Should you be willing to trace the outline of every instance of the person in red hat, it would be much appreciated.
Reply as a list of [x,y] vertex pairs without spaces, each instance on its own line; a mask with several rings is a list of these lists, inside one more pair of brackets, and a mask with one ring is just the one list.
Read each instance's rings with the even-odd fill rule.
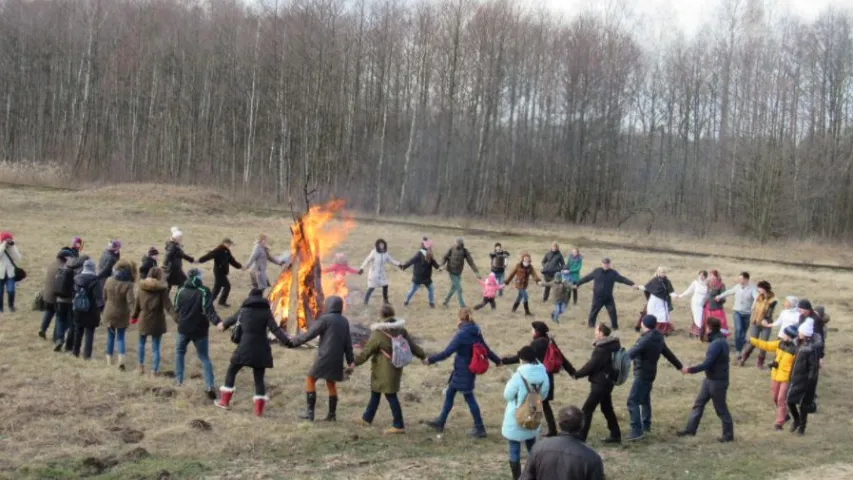
[[4,288],[6,292],[10,312],[15,312],[15,302],[16,266],[22,257],[16,246],[14,238],[12,234],[4,231],[0,233],[0,313],[4,312],[3,294]]

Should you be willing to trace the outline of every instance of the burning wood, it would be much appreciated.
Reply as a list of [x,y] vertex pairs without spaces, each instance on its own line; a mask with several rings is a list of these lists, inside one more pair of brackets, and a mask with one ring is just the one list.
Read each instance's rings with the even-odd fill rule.
[[[305,213],[294,216],[294,222],[291,226],[290,262],[286,265],[272,289],[269,296],[274,313],[280,324],[285,330],[291,313],[295,313],[297,331],[305,331],[313,321],[321,315],[324,301],[324,291],[335,291],[332,284],[332,279],[327,280],[322,277],[321,255],[331,253],[344,240],[354,224],[350,218],[345,216],[333,224],[336,215],[341,214],[344,204],[342,200],[336,200],[320,206],[309,206]],[[308,204],[308,195],[306,191],[306,204]]]

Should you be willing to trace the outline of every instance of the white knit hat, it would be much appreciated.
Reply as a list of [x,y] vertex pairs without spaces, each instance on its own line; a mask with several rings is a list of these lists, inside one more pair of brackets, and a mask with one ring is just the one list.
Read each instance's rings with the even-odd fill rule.
[[173,239],[176,238],[182,237],[183,235],[182,231],[176,226],[172,226],[174,227],[171,227],[171,234]]

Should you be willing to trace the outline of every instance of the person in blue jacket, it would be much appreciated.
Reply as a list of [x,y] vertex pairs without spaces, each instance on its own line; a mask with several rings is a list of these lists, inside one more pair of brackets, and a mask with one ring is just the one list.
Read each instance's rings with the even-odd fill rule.
[[456,353],[452,372],[445,393],[445,401],[439,417],[425,423],[430,427],[439,432],[443,431],[448,416],[454,405],[454,400],[457,393],[462,393],[474,420],[474,428],[469,435],[475,438],[484,438],[486,433],[479,407],[474,395],[476,375],[468,369],[472,358],[474,345],[478,343],[482,344],[488,352],[489,359],[496,365],[501,365],[501,358],[489,348],[484,339],[479,327],[473,320],[470,309],[462,308],[459,313],[458,320],[458,330],[448,346],[440,353],[431,356],[424,361],[425,366],[438,363]]
[[508,441],[509,451],[509,462],[513,479],[518,479],[521,474],[521,443],[524,443],[529,454],[540,432],[540,426],[533,429],[527,429],[520,425],[516,418],[516,412],[518,408],[527,408],[525,404],[529,391],[538,392],[541,399],[547,398],[550,390],[549,376],[544,366],[538,361],[536,351],[530,346],[525,346],[518,351],[517,356],[521,364],[505,386],[504,399],[507,403],[502,424],[502,435]]

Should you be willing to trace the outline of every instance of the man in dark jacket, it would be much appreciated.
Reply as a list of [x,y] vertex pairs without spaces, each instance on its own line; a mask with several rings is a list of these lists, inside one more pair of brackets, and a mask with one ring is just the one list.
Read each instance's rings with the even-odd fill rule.
[[460,308],[465,308],[461,280],[461,276],[464,269],[464,265],[466,261],[479,279],[480,275],[478,269],[471,256],[469,251],[465,248],[463,238],[457,238],[454,246],[449,249],[442,262],[441,267],[446,267],[451,281],[451,288],[444,300],[443,306],[447,307],[452,296],[456,293]]
[[347,365],[347,371],[351,371],[354,367],[354,355],[348,319],[342,314],[344,302],[340,296],[331,296],[326,298],[324,312],[307,331],[292,339],[290,347],[295,348],[319,336],[320,337],[316,359],[306,379],[306,395],[307,407],[305,412],[299,417],[303,420],[314,421],[316,401],[316,380],[325,379],[329,394],[329,411],[325,421],[335,421],[338,400],[336,383],[345,380],[344,361]]
[[596,333],[593,352],[589,361],[573,375],[577,379],[588,377],[590,385],[590,392],[582,408],[585,420],[580,439],[586,443],[591,423],[592,417],[596,408],[600,406],[601,411],[606,420],[611,435],[602,442],[615,444],[621,442],[621,432],[612,402],[612,394],[614,383],[612,378],[613,370],[613,354],[622,349],[618,337],[611,337],[611,329],[605,325],[599,323]]
[[[553,281],[555,275],[561,271],[565,265],[565,259],[559,248],[558,244],[554,242],[551,247],[551,250],[543,256],[542,265],[542,273],[545,281],[549,282]],[[551,288],[547,286],[544,289],[543,298],[543,302],[547,302],[549,298]]]
[[221,321],[213,305],[213,298],[209,289],[202,284],[202,272],[194,267],[188,273],[188,278],[186,282],[178,291],[175,298],[174,307],[178,324],[175,358],[175,380],[178,385],[183,384],[185,357],[188,345],[191,341],[195,347],[199,359],[202,363],[206,395],[212,400],[216,400],[213,366],[209,357],[209,325],[219,326]]
[[608,312],[613,330],[618,330],[618,321],[616,307],[613,295],[613,290],[616,282],[638,289],[638,286],[632,281],[622,276],[615,270],[611,269],[611,262],[609,258],[602,259],[602,266],[581,279],[574,287],[576,289],[583,284],[593,281],[593,300],[588,320],[588,324],[589,328],[594,328],[599,313],[602,308],[606,308]]
[[213,300],[219,299],[219,305],[223,307],[230,307],[227,302],[231,289],[231,285],[228,277],[231,265],[237,269],[242,269],[242,266],[233,256],[230,249],[234,244],[229,238],[225,238],[221,244],[200,258],[197,262],[204,263],[213,259],[214,263],[213,271],[214,277]]
[[628,396],[627,405],[629,411],[631,423],[631,433],[627,440],[639,440],[644,438],[644,432],[651,432],[652,413],[650,396],[657,372],[657,365],[661,354],[676,368],[681,370],[683,366],[676,356],[670,351],[665,342],[663,335],[656,329],[657,319],[652,315],[646,315],[642,321],[642,334],[635,344],[626,354],[633,360],[634,372],[634,381]]
[[149,249],[146,255],[142,257],[139,268],[139,278],[143,280],[148,278],[148,274],[151,269],[158,266],[157,258],[160,252],[153,246],[149,248]]
[[[74,320],[74,336],[72,354],[78,358],[83,349],[83,359],[91,360],[95,329],[100,325],[100,316],[104,306],[103,290],[100,286],[99,280],[95,270],[95,263],[91,260],[85,260],[82,266],[82,271],[74,277],[74,296],[72,300],[72,305]],[[86,296],[85,306],[78,303],[77,298]]]
[[[65,266],[57,272],[55,291],[57,306],[57,322],[65,328],[55,334],[55,352],[72,352],[77,328],[76,316],[71,304],[74,296],[73,279],[81,273],[86,262],[90,260],[89,255],[81,254],[79,250],[72,247],[71,251],[77,251],[76,255],[72,254],[66,258]],[[69,275],[72,279],[71,287],[66,289]],[[59,283],[64,284],[61,289]]]
[[[544,361],[551,340],[548,334],[549,328],[544,322],[538,321],[531,323],[533,339],[530,344],[536,355],[537,360],[541,363]],[[550,403],[554,398],[554,374],[549,371],[548,378],[550,387],[547,398],[543,400],[542,405],[543,412],[548,428],[547,436],[553,436],[557,434],[557,427],[553,412]],[[519,364],[519,359],[518,354],[501,358],[501,365]],[[570,375],[575,375],[575,370],[571,363],[563,356],[562,360],[563,364],[562,368]]]
[[605,480],[603,461],[597,453],[579,439],[584,427],[584,413],[575,406],[569,406],[561,409],[558,415],[558,422],[560,429],[560,435],[537,441],[530,453],[524,470],[521,476],[521,480]]
[[700,391],[696,399],[685,430],[677,432],[677,436],[695,436],[704,412],[705,407],[709,400],[713,402],[715,411],[722,422],[722,436],[717,439],[721,442],[730,442],[734,440],[733,422],[727,406],[726,399],[729,382],[729,346],[725,337],[721,332],[721,323],[719,319],[711,317],[706,320],[707,339],[709,343],[704,362],[696,366],[682,368],[682,374],[693,374],[704,372],[706,377],[703,381]]
[[112,275],[113,268],[120,259],[120,252],[122,245],[121,241],[116,239],[117,240],[110,240],[107,249],[102,254],[99,260],[97,274],[100,284],[100,289],[103,291],[106,282]]

